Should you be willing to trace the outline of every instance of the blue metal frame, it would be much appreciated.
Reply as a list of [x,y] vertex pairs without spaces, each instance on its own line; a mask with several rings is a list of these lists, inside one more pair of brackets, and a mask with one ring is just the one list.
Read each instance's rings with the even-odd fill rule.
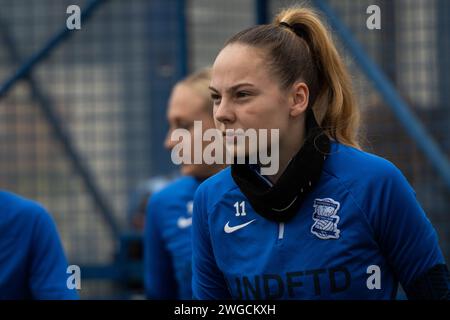
[[445,107],[450,108],[450,77],[449,73],[450,69],[450,59],[449,55],[450,47],[450,23],[448,19],[448,15],[450,11],[450,1],[446,0],[439,0],[437,3],[438,8],[437,12],[439,25],[438,30],[439,39],[438,44],[439,48],[438,53],[439,51],[439,63],[441,64],[439,68],[439,76],[440,108],[444,108]]
[[[44,46],[27,60],[13,75],[0,86],[0,99],[21,79],[27,76],[37,64],[43,60],[59,45],[64,41],[68,39],[74,32],[71,30],[69,30],[65,25],[64,28],[47,42]],[[81,14],[81,21],[85,21],[89,19],[89,18],[98,6],[106,0],[91,0]]]
[[[83,279],[105,279],[123,282],[129,279],[142,279],[143,271],[143,262],[129,262],[126,253],[126,245],[130,239],[130,235],[123,234],[118,225],[112,211],[102,194],[88,166],[84,163],[69,134],[63,126],[50,98],[46,96],[32,76],[33,68],[49,56],[53,51],[74,33],[65,27],[53,37],[38,51],[23,63],[0,87],[0,98],[4,96],[16,85],[18,81],[23,79],[29,82],[33,96],[49,123],[57,140],[61,142],[65,152],[76,171],[81,177],[89,193],[96,203],[112,232],[113,238],[119,242],[119,249],[115,260],[112,264],[96,265],[81,265]],[[152,108],[150,121],[152,125],[150,131],[154,136],[156,131],[159,138],[153,137],[155,141],[162,141],[166,132],[164,127],[165,121],[165,111],[168,97],[173,84],[188,73],[188,55],[186,27],[186,9],[184,0],[176,0],[176,5],[163,0],[156,0],[149,3],[150,14],[155,15],[158,19],[149,19],[153,37],[149,42],[159,44],[154,46],[156,53],[154,57],[149,57],[150,63],[150,93],[149,98]],[[170,160],[160,161],[164,156],[162,146],[152,146],[152,152],[150,156],[153,160],[153,172],[165,173],[170,166]],[[20,55],[14,40],[7,31],[7,26],[2,26],[2,35],[5,40],[6,46],[9,51],[11,60],[15,64],[20,64]],[[84,23],[99,5],[106,2],[105,0],[92,0],[81,14],[81,18]],[[168,62],[174,68],[174,72],[169,76],[159,73],[161,65]],[[177,21],[178,25],[175,32],[167,32],[167,24],[163,23],[165,19]],[[175,42],[178,48],[174,54],[170,41]]]
[[134,279],[143,280],[143,261],[134,261],[130,262],[127,256],[127,250],[131,242],[143,242],[143,235],[134,233],[123,233],[119,239],[119,249],[115,261],[110,264],[80,265],[81,275],[82,279],[87,280],[99,280],[97,279],[114,280],[124,282],[130,279]]
[[354,38],[350,31],[342,22],[325,0],[314,0],[314,4],[325,14],[328,19],[331,26],[338,35],[344,44],[364,73],[373,83],[375,87],[383,97],[407,132],[430,162],[438,174],[443,180],[450,191],[450,166],[443,152],[440,150],[438,145],[428,133],[421,123],[414,115],[407,104],[397,92],[391,82],[370,58],[367,54]]
[[188,73],[188,38],[187,29],[186,4],[186,0],[177,0],[176,6],[178,26],[178,60],[178,74],[179,72],[178,78],[184,78]]
[[255,0],[256,18],[256,24],[260,25],[269,23],[270,18],[269,15],[269,1],[267,0]]
[[[65,27],[58,34],[51,38],[47,44],[24,63],[0,88],[0,98],[6,94],[19,80],[23,79],[27,80],[30,86],[32,97],[38,102],[37,104],[43,113],[50,125],[57,140],[61,142],[63,149],[75,170],[81,178],[107,224],[110,228],[115,239],[119,238],[120,229],[114,217],[112,210],[103,196],[88,166],[82,159],[68,131],[63,127],[62,122],[50,98],[45,95],[31,75],[32,70],[37,64],[45,59],[52,51],[73,33]],[[7,31],[7,26],[2,23],[2,35],[11,60],[17,65],[20,61],[20,54],[13,39]],[[81,19],[84,21],[88,19],[94,11],[105,0],[95,0],[90,2],[81,15]]]
[[[172,164],[169,151],[165,150],[163,144],[167,131],[166,110],[169,97],[173,86],[178,81],[186,75],[188,67],[187,62],[188,51],[187,47],[185,0],[170,1],[160,0],[153,0],[149,2],[149,26],[149,43],[156,44],[151,47],[149,59],[150,63],[149,66],[148,77],[151,114],[149,119],[151,135],[151,140],[156,142],[151,145],[150,149],[151,155],[151,170],[153,175],[164,175],[174,171],[176,167]],[[175,25],[172,23],[176,21]]]

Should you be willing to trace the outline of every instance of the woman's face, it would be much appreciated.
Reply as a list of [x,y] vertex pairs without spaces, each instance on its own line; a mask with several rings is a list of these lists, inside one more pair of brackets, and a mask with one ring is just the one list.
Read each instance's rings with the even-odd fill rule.
[[[214,128],[214,122],[210,111],[205,106],[205,98],[200,96],[199,94],[188,86],[183,84],[178,84],[173,90],[169,102],[167,113],[167,117],[169,125],[169,130],[165,142],[165,146],[167,149],[171,149],[180,141],[172,141],[170,138],[174,129],[185,129],[190,132],[191,142],[191,156],[194,157],[194,121],[201,121],[203,133],[206,129]],[[188,175],[200,178],[205,178],[212,174],[212,167],[205,164],[190,164],[181,164],[181,171],[183,175]],[[203,142],[202,151],[205,147],[207,142]]]
[[[269,71],[262,52],[258,49],[243,44],[232,44],[227,46],[220,52],[215,61],[212,70],[212,78],[210,88],[214,104],[214,120],[216,126],[225,136],[227,151],[236,156],[250,155],[259,149],[257,144],[249,145],[236,144],[237,139],[233,136],[225,135],[227,129],[241,129],[246,130],[251,128],[256,129],[278,129],[280,140],[288,133],[290,119],[290,95],[279,88],[279,83]],[[270,139],[267,139],[267,149],[270,150]]]

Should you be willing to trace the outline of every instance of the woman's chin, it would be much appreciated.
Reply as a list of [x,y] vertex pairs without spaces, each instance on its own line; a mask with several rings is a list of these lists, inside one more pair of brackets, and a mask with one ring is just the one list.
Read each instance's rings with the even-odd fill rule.
[[238,146],[238,147],[229,148],[227,147],[228,158],[233,159],[248,159],[250,160],[252,164],[256,163],[257,158],[258,160],[257,154],[257,150],[248,150],[247,148]]
[[209,166],[204,164],[203,165],[199,164],[192,164],[188,165],[182,165],[181,168],[181,174],[187,176],[192,176],[197,178],[201,178],[208,177],[210,174]]
[[182,165],[181,168],[181,174],[184,175],[191,176],[195,175],[196,171],[195,165]]

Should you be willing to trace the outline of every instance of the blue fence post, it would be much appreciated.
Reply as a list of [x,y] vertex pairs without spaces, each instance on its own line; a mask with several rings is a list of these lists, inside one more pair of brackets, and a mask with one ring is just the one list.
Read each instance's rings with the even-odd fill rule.
[[178,78],[184,78],[188,73],[188,62],[189,64],[188,57],[188,37],[187,26],[188,28],[186,13],[186,0],[177,0],[177,6],[176,6],[178,26],[178,35],[177,33],[178,41],[178,74]]
[[255,0],[256,21],[256,24],[260,25],[269,23],[270,18],[269,15],[269,1],[267,0]]
[[397,92],[391,82],[376,65],[353,37],[351,33],[334,12],[325,0],[314,0],[314,4],[326,15],[331,26],[339,36],[346,48],[352,55],[354,59],[368,79],[372,81],[375,87],[390,107],[408,134],[415,142],[424,155],[430,162],[440,177],[442,178],[448,189],[450,189],[450,166],[445,156],[441,151],[436,143],[428,133],[419,120],[415,117],[406,103]]
[[166,110],[168,101],[173,85],[185,75],[187,71],[187,55],[186,32],[185,5],[183,0],[168,1],[164,0],[153,0],[149,2],[149,35],[150,51],[149,78],[148,76],[151,114],[149,121],[151,128],[151,136],[148,140],[152,142],[150,149],[151,155],[151,169],[153,175],[167,174],[176,169],[170,158],[170,153],[164,149],[163,142],[167,132]]
[[440,0],[437,2],[438,22],[438,60],[440,64],[439,71],[439,78],[440,108],[450,108],[450,36],[450,23],[448,19],[450,11],[450,1],[446,0]]
[[378,47],[381,53],[382,60],[381,62],[383,70],[385,70],[386,76],[391,80],[394,85],[397,83],[397,75],[395,62],[397,57],[396,46],[396,27],[398,22],[397,17],[396,6],[396,2],[391,0],[382,0],[381,4],[382,8],[382,23],[384,32],[381,33],[382,44]]

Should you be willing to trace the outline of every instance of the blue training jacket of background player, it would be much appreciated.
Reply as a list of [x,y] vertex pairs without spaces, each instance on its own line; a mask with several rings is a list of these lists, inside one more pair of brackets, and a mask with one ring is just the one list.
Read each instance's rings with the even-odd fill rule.
[[35,202],[31,201],[9,192],[0,191],[0,299],[77,299],[78,295],[75,289],[69,289],[67,285],[68,274],[66,273],[68,265],[66,259],[55,224],[50,216],[44,208]]
[[199,299],[391,299],[396,296],[398,281],[404,287],[409,285],[415,278],[437,264],[444,264],[444,259],[439,247],[436,233],[416,199],[415,193],[399,170],[387,160],[335,142],[331,142],[331,152],[324,162],[323,169],[317,184],[306,196],[295,216],[286,223],[278,223],[264,218],[256,213],[233,179],[229,167],[204,182],[197,190],[194,201],[193,228],[193,297]]
[[145,227],[144,256],[145,264],[145,288],[147,299],[192,299],[191,279],[192,275],[191,263],[192,253],[191,243],[192,205],[195,192],[201,181],[189,176],[184,176],[176,180],[158,192],[151,196],[147,208]]

